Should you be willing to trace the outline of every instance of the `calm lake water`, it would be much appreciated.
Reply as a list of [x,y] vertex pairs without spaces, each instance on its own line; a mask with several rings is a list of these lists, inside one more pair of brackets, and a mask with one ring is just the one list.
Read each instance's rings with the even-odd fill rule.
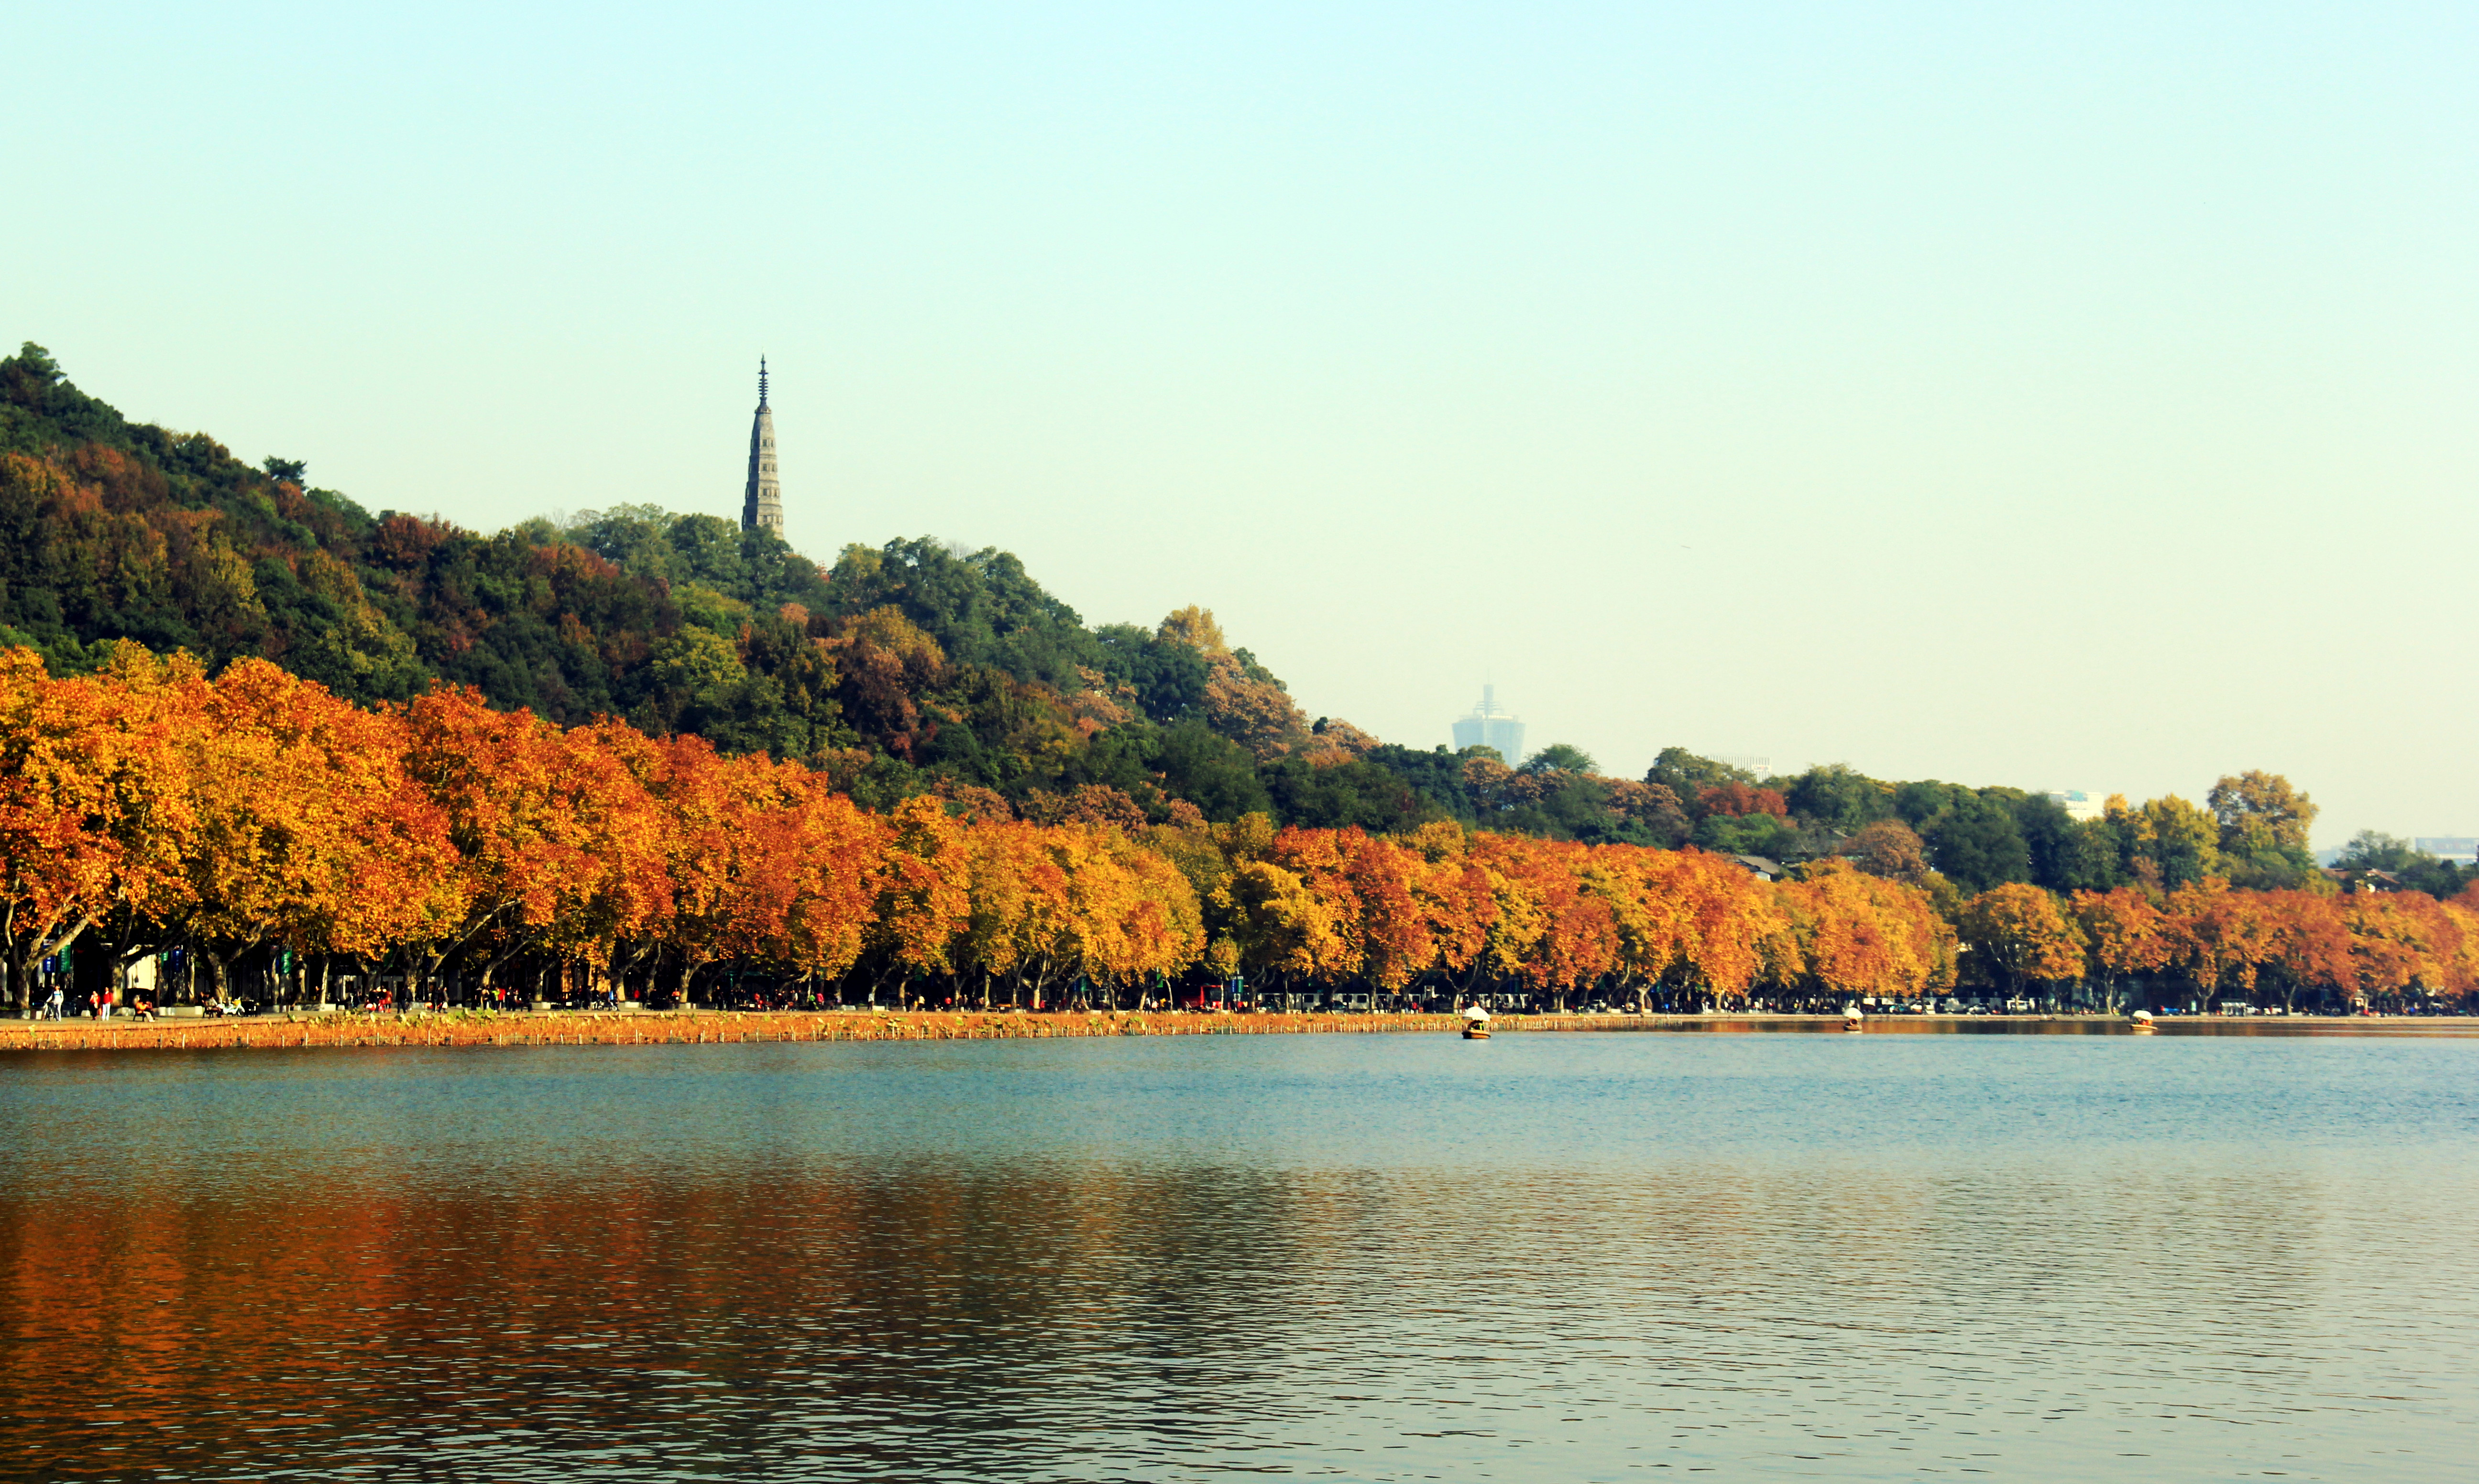
[[2164,1036],[1521,1035],[1483,1043],[1404,1035],[946,1043],[20,1055],[0,1060],[0,1474],[30,1477],[555,1479],[1652,1479],[1666,1477],[2469,1480],[2479,1446],[2479,1042]]

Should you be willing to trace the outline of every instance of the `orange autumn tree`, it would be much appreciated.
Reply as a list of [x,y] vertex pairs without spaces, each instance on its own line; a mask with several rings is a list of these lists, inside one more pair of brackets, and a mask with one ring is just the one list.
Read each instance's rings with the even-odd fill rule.
[[882,822],[819,787],[805,769],[754,755],[725,760],[702,738],[681,735],[665,744],[654,788],[663,806],[675,908],[658,937],[648,940],[648,952],[667,949],[677,959],[685,985],[700,969],[726,962],[757,964],[804,980],[839,976],[856,961],[871,916],[871,876],[887,834]]
[[2176,927],[2140,891],[2123,887],[2105,892],[2079,890],[2071,898],[2071,911],[2086,941],[2089,972],[2102,985],[2105,1007],[2113,1011],[2117,1009],[2119,985],[2132,975],[2155,973],[2168,964],[2179,947]]
[[965,847],[967,913],[950,959],[950,968],[985,1008],[999,985],[1007,985],[1011,1004],[1028,988],[1037,1003],[1070,963],[1070,919],[1073,913],[1067,871],[1049,850],[1049,832],[1043,827],[1013,819],[982,818],[967,825]]
[[2080,978],[2084,965],[2083,943],[2078,929],[2059,908],[2056,897],[2037,887],[2021,883],[1996,886],[1968,900],[1956,916],[1960,936],[2000,980],[1999,986],[2010,994],[2018,992],[2027,980],[2053,983]]
[[446,815],[404,769],[405,734],[400,717],[359,709],[263,660],[242,660],[230,667],[202,700],[187,769],[193,824],[184,852],[187,891],[171,918],[207,959],[220,994],[232,960],[241,954],[270,944],[319,957],[381,955],[396,945],[430,942],[462,915],[467,885],[447,835]]
[[1775,896],[1757,880],[1726,858],[1697,850],[1662,854],[1653,867],[1662,888],[1678,894],[1686,917],[1685,941],[1673,973],[1684,985],[1710,993],[1717,1003],[1743,1002],[1768,959],[1768,946],[1791,931],[1789,923]]
[[86,710],[96,726],[87,738],[89,765],[103,765],[111,791],[117,855],[105,888],[104,910],[93,922],[110,961],[117,967],[171,942],[180,915],[192,903],[187,866],[195,845],[194,742],[207,725],[203,708],[211,690],[200,668],[186,655],[160,658],[132,642],[120,641],[105,670],[75,682],[84,689]]
[[2464,925],[2471,920],[2466,910],[2448,908],[2417,892],[2353,892],[2343,899],[2339,914],[2350,935],[2355,989],[2361,1002],[2399,1004],[2415,994],[2468,993],[2471,987],[2471,959]]
[[1610,912],[1617,942],[1615,968],[1618,991],[1640,1010],[1647,987],[1661,983],[1685,957],[1692,929],[1685,903],[1678,895],[1667,890],[1652,864],[1659,856],[1642,849],[1598,851],[1584,874],[1584,888],[1601,898]]
[[1394,840],[1369,835],[1354,828],[1334,832],[1336,848],[1360,913],[1350,932],[1361,952],[1359,979],[1379,992],[1401,993],[1433,969],[1440,959],[1439,923],[1435,895],[1423,889],[1429,867],[1420,853]]
[[1163,853],[1132,839],[1114,826],[1092,824],[1039,825],[1013,820],[981,819],[969,825],[964,841],[968,911],[950,951],[951,971],[967,995],[986,1005],[1000,984],[1008,985],[1011,1002],[1029,991],[1035,1004],[1053,1004],[1072,987],[1115,1006],[1124,991],[1159,983],[1197,962],[1204,950],[1203,916],[1196,891],[1182,868]]
[[1119,991],[1169,974],[1194,960],[1203,944],[1201,912],[1187,880],[1163,857],[1131,842],[1119,830],[1110,826],[1061,825],[1048,830],[1050,853],[1063,868],[1067,885],[1067,942],[1073,947],[1073,970],[1115,1006]]
[[1930,996],[1951,985],[1955,974],[1951,933],[1934,913],[1923,892],[1859,870],[1844,860],[1819,861],[1802,880],[1780,883],[1776,889],[1794,926],[1805,985],[1829,995],[1851,998]]
[[1475,967],[1476,980],[1486,984],[1522,983],[1549,926],[1549,908],[1524,857],[1520,837],[1475,832],[1469,846],[1469,859],[1484,874],[1494,911]]
[[2263,893],[2262,899],[2272,921],[2271,953],[2265,967],[2270,982],[2281,991],[2284,1010],[2294,1010],[2301,990],[2349,995],[2354,985],[2350,932],[2335,897],[2307,891],[2284,890]]
[[1338,916],[1337,904],[1312,886],[1298,873],[1270,860],[1251,860],[1236,869],[1226,888],[1231,905],[1235,942],[1241,970],[1288,993],[1343,983],[1356,968],[1359,958]]
[[1355,980],[1380,992],[1399,992],[1431,968],[1439,956],[1434,922],[1420,887],[1428,864],[1419,854],[1393,841],[1371,837],[1356,827],[1338,831],[1291,829],[1283,832],[1273,841],[1274,858],[1299,878],[1305,890],[1320,898],[1342,942],[1337,982]]
[[873,921],[865,943],[878,959],[878,983],[896,990],[899,1005],[910,1003],[919,980],[947,978],[954,971],[949,947],[968,924],[971,909],[969,857],[965,847],[966,826],[947,813],[935,797],[923,796],[905,801],[887,815],[889,831],[881,847],[873,875]]
[[763,757],[724,760],[704,738],[685,734],[656,742],[648,787],[658,808],[665,869],[671,891],[671,909],[658,934],[650,934],[630,944],[631,958],[667,949],[677,958],[686,985],[708,965],[752,957],[757,945],[739,908],[745,893],[763,884],[744,880],[754,860],[741,850],[754,825],[780,803],[770,764]]
[[2479,881],[2454,898],[2439,904],[2439,910],[2454,937],[2450,949],[2439,952],[2439,993],[2466,999],[2479,990]]
[[2164,912],[2175,930],[2177,948],[2171,962],[2184,967],[2198,995],[2200,1009],[2209,1013],[2220,993],[2233,990],[2251,997],[2264,966],[2276,959],[2275,920],[2259,893],[2231,890],[2224,879],[2210,877],[2169,894]]
[[831,789],[824,779],[789,763],[779,767],[783,803],[754,820],[742,851],[749,861],[743,882],[757,883],[733,905],[744,938],[758,944],[758,956],[807,980],[838,980],[858,960],[873,915],[873,869],[889,832],[884,819],[859,809],[850,799]]
[[673,910],[664,811],[647,783],[660,760],[651,740],[616,722],[561,730],[528,712],[493,712],[475,690],[442,688],[406,707],[408,770],[443,811],[468,890],[465,914],[443,936],[442,955],[466,953],[485,989],[501,967],[526,954],[606,970],[622,942],[653,933]]
[[656,788],[668,757],[657,743],[628,725],[607,719],[569,729],[562,737],[562,776],[587,811],[572,840],[580,869],[541,942],[564,964],[575,964],[597,976],[607,973],[624,947],[638,939],[668,933],[677,907],[667,816]]
[[1432,971],[1446,987],[1460,995],[1470,993],[1475,968],[1483,962],[1498,908],[1487,870],[1470,857],[1467,833],[1451,821],[1435,821],[1422,826],[1404,841],[1405,848],[1418,856],[1419,863],[1412,882],[1412,892],[1428,929],[1433,951]]
[[122,644],[104,675],[54,679],[34,652],[17,648],[0,653],[0,943],[5,943],[9,1000],[21,1012],[29,1005],[32,965],[115,913],[150,918],[171,910],[185,894],[179,853],[192,826],[184,742],[196,729],[195,701],[205,682],[197,665],[185,658],[159,661],[133,644]]
[[1533,879],[1540,883],[1549,919],[1527,982],[1536,989],[1546,988],[1561,1009],[1571,995],[1589,989],[1616,969],[1620,945],[1615,917],[1606,899],[1584,889],[1583,873],[1591,855],[1590,848],[1576,843],[1543,840],[1528,854],[1535,866]]

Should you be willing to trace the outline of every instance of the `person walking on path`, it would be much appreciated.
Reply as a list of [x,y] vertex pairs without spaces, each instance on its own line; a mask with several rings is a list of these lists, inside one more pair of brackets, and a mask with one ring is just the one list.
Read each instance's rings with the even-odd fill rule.
[[50,1017],[56,1021],[63,1020],[64,1012],[64,996],[63,988],[57,984],[52,986],[46,1005]]

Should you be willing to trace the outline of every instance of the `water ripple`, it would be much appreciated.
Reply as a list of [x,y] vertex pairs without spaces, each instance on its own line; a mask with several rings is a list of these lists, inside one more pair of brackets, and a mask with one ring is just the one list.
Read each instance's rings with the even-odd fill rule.
[[0,1161],[0,1471],[58,1478],[1204,1480],[1254,1475],[1364,1480],[1990,1475],[2011,1479],[2466,1477],[2479,1404],[2477,1049],[2463,1043],[1539,1036],[1474,1046],[1429,1036],[1128,1041],[23,1058],[0,1069],[11,1147]]

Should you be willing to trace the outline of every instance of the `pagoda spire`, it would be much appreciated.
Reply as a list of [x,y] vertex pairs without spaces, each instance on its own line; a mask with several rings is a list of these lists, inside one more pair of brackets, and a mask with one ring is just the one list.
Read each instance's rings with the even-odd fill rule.
[[760,356],[759,397],[753,422],[742,523],[744,529],[765,528],[780,536],[783,525],[778,476],[775,432],[768,397],[768,373],[765,358]]

